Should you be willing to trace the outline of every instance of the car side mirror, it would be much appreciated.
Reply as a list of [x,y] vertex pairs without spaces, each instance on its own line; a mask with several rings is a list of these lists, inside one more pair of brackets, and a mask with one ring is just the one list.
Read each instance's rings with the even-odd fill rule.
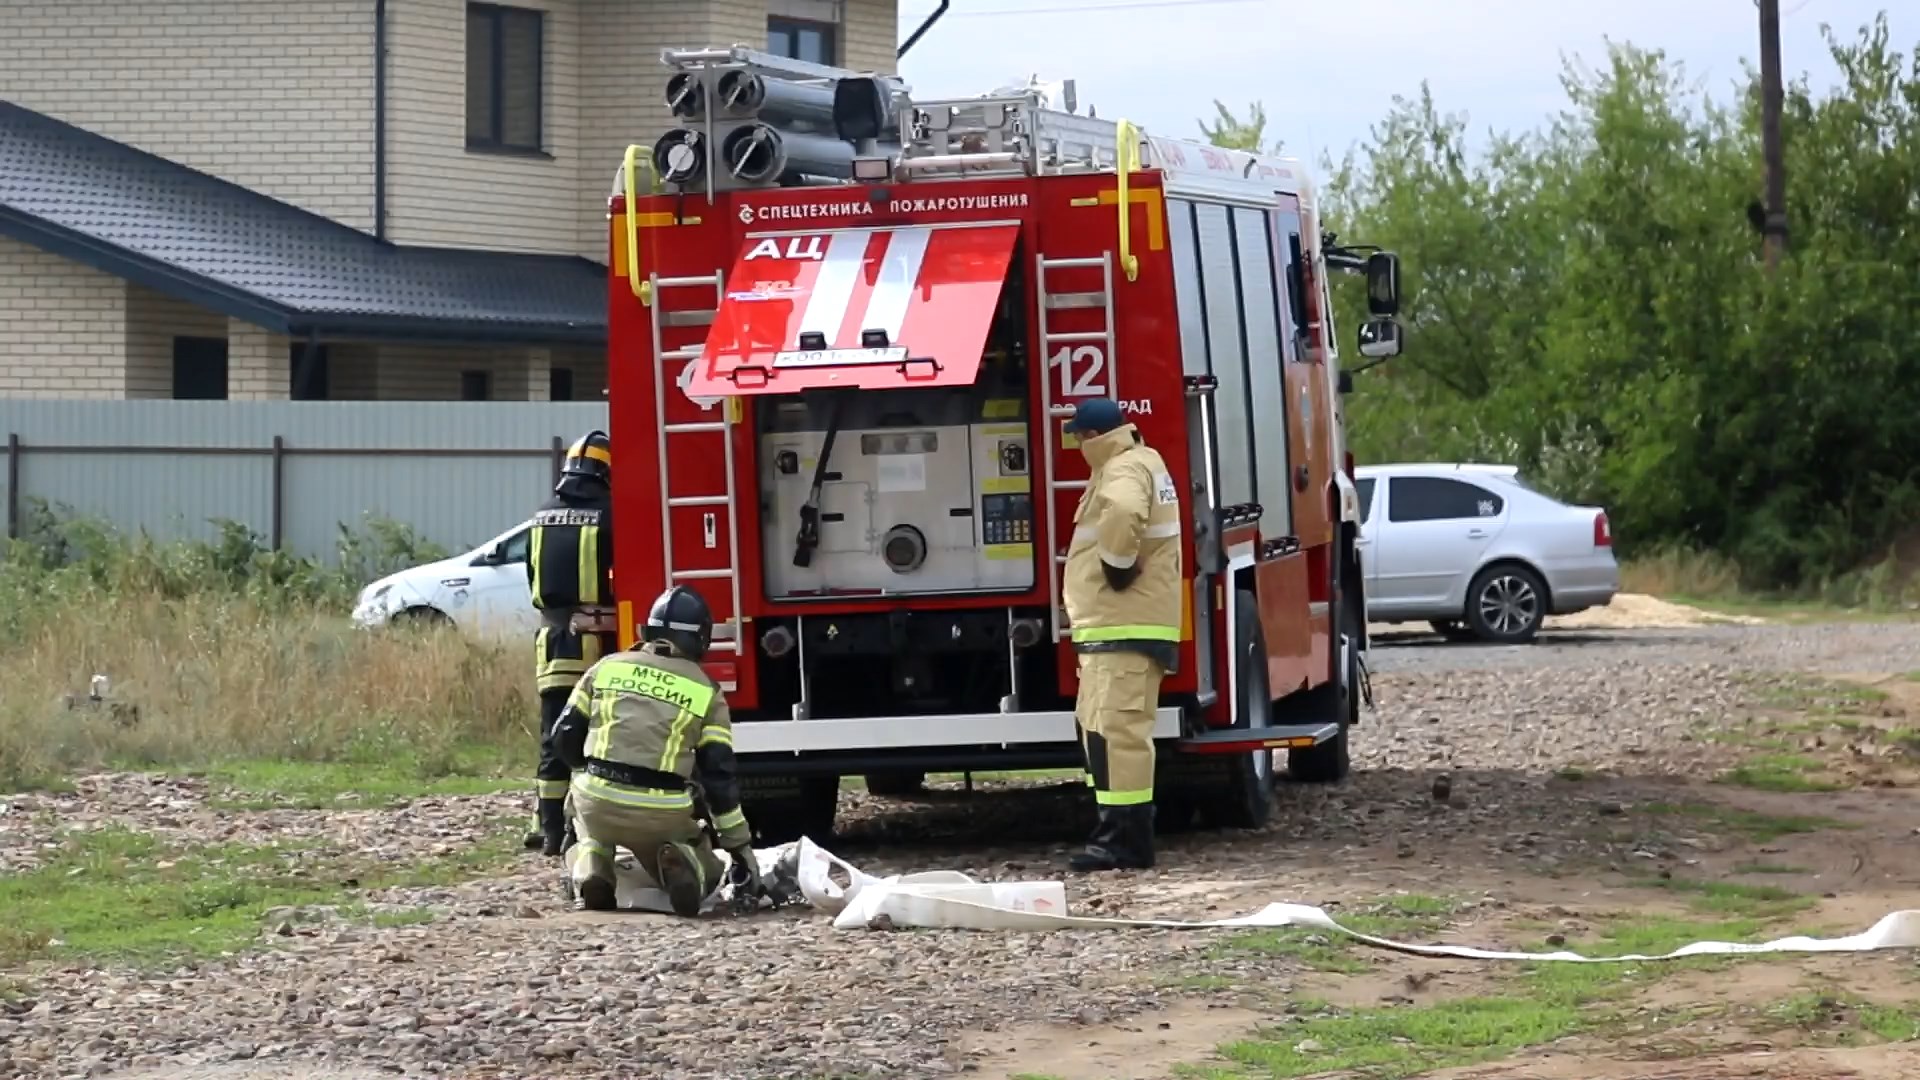
[[479,566],[484,565],[499,565],[505,562],[506,545],[503,541],[495,544],[475,559],[473,565]]
[[1376,317],[1392,317],[1398,313],[1400,301],[1400,273],[1397,255],[1390,252],[1381,251],[1369,255],[1365,264],[1365,274],[1367,285],[1367,301],[1369,314]]
[[1342,369],[1337,375],[1336,388],[1339,394],[1349,394],[1353,392],[1354,386],[1353,373]]
[[1403,337],[1401,325],[1391,318],[1378,318],[1365,321],[1358,328],[1358,350],[1362,356],[1382,360],[1399,355],[1403,347]]

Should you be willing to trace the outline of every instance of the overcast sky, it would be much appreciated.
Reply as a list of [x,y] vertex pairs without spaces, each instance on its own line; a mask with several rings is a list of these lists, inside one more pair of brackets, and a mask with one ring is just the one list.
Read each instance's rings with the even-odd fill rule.
[[[1600,60],[1608,38],[1664,49],[1724,101],[1745,57],[1758,62],[1758,18],[1754,0],[1366,0],[1350,3],[1292,0],[953,0],[948,13],[903,60],[903,73],[918,94],[966,96],[1036,74],[1046,80],[1075,78],[1083,111],[1090,102],[1102,116],[1129,118],[1157,133],[1197,137],[1196,118],[1212,115],[1216,96],[1233,108],[1262,99],[1269,112],[1268,137],[1284,139],[1287,153],[1317,162],[1322,148],[1338,155],[1389,110],[1393,95],[1413,96],[1427,79],[1441,111],[1466,111],[1474,131],[1530,129],[1565,102],[1558,80],[1562,53]],[[1789,79],[1809,71],[1816,86],[1831,85],[1833,68],[1818,31],[1826,21],[1845,39],[1886,8],[1894,48],[1909,54],[1920,41],[1920,0],[1781,0],[1784,67]],[[936,0],[901,0],[901,40],[936,6]]]

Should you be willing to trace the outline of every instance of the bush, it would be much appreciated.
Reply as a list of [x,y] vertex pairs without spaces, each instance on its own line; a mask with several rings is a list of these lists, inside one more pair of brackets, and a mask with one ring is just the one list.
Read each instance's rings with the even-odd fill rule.
[[[533,739],[531,677],[517,651],[469,639],[449,628],[423,626],[364,632],[350,625],[347,609],[366,581],[397,568],[440,556],[402,524],[372,521],[361,533],[342,528],[338,566],[273,551],[241,525],[223,521],[213,542],[158,543],[38,505],[0,560],[0,787],[49,782],[76,768],[99,766],[197,766],[235,757],[370,763],[409,759],[430,770],[474,742],[528,747]],[[108,706],[85,701],[94,674],[109,677]]]
[[[1328,185],[1327,219],[1339,233],[1398,251],[1405,262],[1406,355],[1359,378],[1347,410],[1355,455],[1367,460],[1497,460],[1519,465],[1558,495],[1607,506],[1623,556],[1677,549],[1714,550],[1736,563],[1743,586],[1868,599],[1899,593],[1898,568],[1872,569],[1890,550],[1920,546],[1920,329],[1920,274],[1920,63],[1892,47],[1885,14],[1846,39],[1828,34],[1833,89],[1816,92],[1804,77],[1788,83],[1784,119],[1792,245],[1777,272],[1767,273],[1747,208],[1762,193],[1758,95],[1751,80],[1713,98],[1665,54],[1618,44],[1594,68],[1568,65],[1566,109],[1539,131],[1497,138],[1470,153],[1466,118],[1442,113],[1428,95],[1401,101]],[[1358,282],[1339,283],[1338,322],[1349,333],[1365,307]]]

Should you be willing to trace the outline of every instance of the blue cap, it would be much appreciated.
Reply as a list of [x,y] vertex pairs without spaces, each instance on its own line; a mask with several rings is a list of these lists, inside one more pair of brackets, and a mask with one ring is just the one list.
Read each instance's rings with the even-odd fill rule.
[[1097,398],[1079,402],[1074,414],[1064,427],[1065,431],[1078,434],[1103,434],[1120,426],[1125,422],[1119,405],[1111,399]]

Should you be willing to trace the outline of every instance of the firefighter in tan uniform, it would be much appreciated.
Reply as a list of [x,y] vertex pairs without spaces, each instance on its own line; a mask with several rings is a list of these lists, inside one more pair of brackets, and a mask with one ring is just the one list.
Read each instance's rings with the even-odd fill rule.
[[569,800],[577,841],[565,854],[577,896],[587,910],[611,910],[615,905],[614,847],[626,847],[649,877],[666,892],[676,913],[694,917],[726,873],[696,813],[703,808],[719,841],[746,876],[735,888],[764,893],[738,791],[729,712],[722,692],[698,664],[711,643],[712,617],[705,600],[688,588],[675,585],[654,601],[643,628],[641,648],[602,657],[580,680],[548,740],[553,752],[573,770]]
[[1076,872],[1153,866],[1154,721],[1162,678],[1176,666],[1181,629],[1180,511],[1177,489],[1160,455],[1146,444],[1112,399],[1081,401],[1065,429],[1077,435],[1092,474],[1077,509],[1065,569],[1064,600],[1079,664],[1075,722],[1083,749],[1088,783],[1094,791],[1100,821],[1084,851],[1069,861]]
[[565,845],[566,816],[563,807],[570,775],[564,763],[545,750],[545,740],[566,705],[577,681],[593,662],[617,648],[617,615],[612,592],[613,559],[610,443],[605,433],[595,430],[575,441],[568,449],[554,493],[533,516],[527,570],[532,603],[541,615],[542,624],[535,637],[536,687],[540,701],[542,753],[536,770],[537,832],[528,837],[528,847],[539,845],[546,856],[560,856]]

